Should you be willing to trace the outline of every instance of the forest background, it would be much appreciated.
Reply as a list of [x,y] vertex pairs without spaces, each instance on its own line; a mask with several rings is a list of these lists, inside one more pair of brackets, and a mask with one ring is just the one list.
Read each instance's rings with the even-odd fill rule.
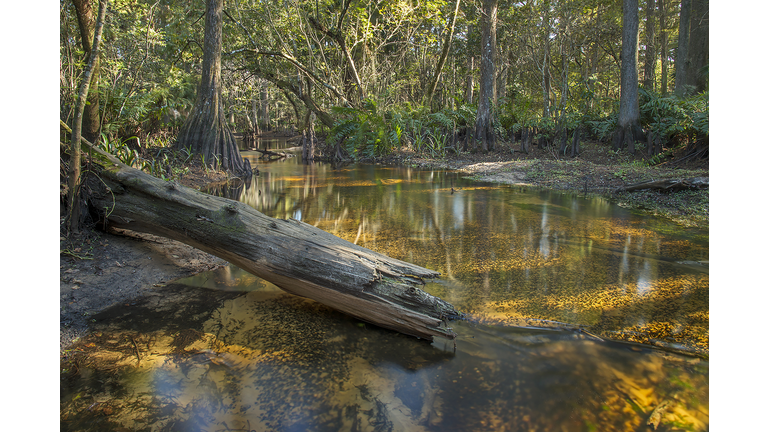
[[[164,170],[145,153],[148,148],[173,146],[190,154],[197,148],[188,133],[200,112],[200,75],[222,73],[210,83],[221,96],[212,103],[223,107],[209,122],[217,132],[223,128],[256,135],[273,131],[306,131],[316,125],[325,140],[319,156],[334,159],[380,158],[404,147],[436,157],[463,151],[491,151],[518,141],[525,154],[534,143],[540,148],[559,146],[559,153],[577,155],[580,140],[613,141],[613,149],[627,148],[633,155],[639,144],[655,164],[686,147],[690,156],[708,155],[709,117],[709,0],[629,0],[445,1],[227,1],[192,2],[122,0],[109,3],[100,55],[96,59],[82,121],[82,137],[119,156],[123,161],[156,174]],[[66,123],[79,127],[77,101],[96,26],[96,5],[88,1],[61,2],[60,39],[60,118]],[[212,30],[221,40],[220,46],[207,47],[202,36]],[[219,28],[207,28],[207,22],[219,22]],[[208,164],[217,165],[208,151]]]
[[[747,368],[733,368],[726,365],[738,363],[738,349],[750,343],[748,334],[728,332],[728,321],[758,316],[763,295],[748,287],[757,287],[751,271],[727,272],[738,264],[739,268],[756,269],[762,260],[755,250],[766,237],[759,228],[763,219],[760,211],[743,211],[745,204],[755,200],[754,190],[744,186],[760,179],[758,175],[765,153],[765,146],[759,145],[762,116],[760,104],[765,94],[759,48],[765,6],[757,4],[745,8],[714,1],[711,7],[711,59],[710,78],[713,126],[710,132],[716,144],[710,159],[719,182],[713,182],[711,189],[713,199],[712,268],[713,285],[749,291],[750,302],[740,302],[735,312],[732,296],[713,291],[712,365],[713,405],[723,408],[712,412],[712,424],[740,422],[752,424],[748,416],[729,417],[727,413],[738,405],[741,412],[758,412],[758,398],[750,398],[748,391],[742,399],[733,396],[727,383],[754,382],[753,372]],[[26,24],[19,22],[4,27],[5,44],[7,59],[18,59],[15,65],[4,68],[3,77],[8,86],[7,121],[12,127],[8,143],[33,145],[40,143],[47,149],[61,132],[52,117],[62,101],[54,102],[60,90],[60,44],[55,31],[61,27],[60,10],[50,7],[34,11],[36,24],[31,46],[20,39]],[[53,178],[59,173],[59,159],[50,151],[45,151],[33,163],[11,164],[4,172],[6,182],[24,178],[43,191],[43,198],[30,198],[28,188],[11,188],[8,203],[41,202],[41,208],[26,212],[22,228],[10,236],[17,256],[8,266],[21,270],[11,274],[8,302],[14,305],[28,304],[30,289],[43,289],[48,284],[56,286],[57,273],[53,265],[47,265],[59,254],[53,245],[58,237],[59,225],[53,215],[58,205],[59,191]],[[41,338],[30,347],[30,334],[12,331],[9,340],[11,346],[25,346],[25,371],[12,380],[12,385],[27,381],[33,373],[44,387],[57,385],[58,372],[53,365],[56,333],[54,329],[56,297],[52,295],[34,308],[43,312],[34,317],[33,333]],[[58,418],[52,409],[48,418],[39,414],[40,405],[58,405],[56,391],[44,392],[49,396],[41,397],[41,386],[13,385],[19,390],[17,419],[24,421],[33,417],[54,425]],[[6,327],[31,320],[26,309],[18,308],[16,312],[5,314],[3,320]],[[29,9],[20,4],[9,6],[8,16],[29,16]],[[17,226],[18,212],[6,211],[3,221],[6,227]],[[30,275],[40,273],[40,265],[50,268],[41,278],[30,279]],[[22,401],[36,400],[36,405],[24,403],[21,410]],[[747,325],[756,328],[756,323],[747,318]],[[725,368],[729,369],[727,379],[720,372]],[[748,237],[754,246],[745,244]]]

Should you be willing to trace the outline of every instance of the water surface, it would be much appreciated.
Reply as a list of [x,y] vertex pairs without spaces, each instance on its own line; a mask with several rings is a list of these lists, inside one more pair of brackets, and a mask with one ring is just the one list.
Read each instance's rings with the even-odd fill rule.
[[83,340],[63,367],[61,397],[62,430],[127,430],[421,431],[490,430],[523,431],[606,431],[649,430],[648,422],[658,424],[657,430],[708,430],[708,233],[678,227],[666,221],[633,213],[598,199],[544,192],[522,187],[469,182],[450,172],[361,165],[335,169],[325,164],[302,165],[297,159],[268,163],[246,153],[261,174],[248,185],[219,188],[216,192],[238,199],[273,217],[299,219],[366,247],[443,273],[425,288],[468,314],[468,320],[451,323],[459,339],[426,342],[372,326],[309,300],[298,298],[232,266],[168,284],[130,307],[115,307],[95,317],[95,333]]

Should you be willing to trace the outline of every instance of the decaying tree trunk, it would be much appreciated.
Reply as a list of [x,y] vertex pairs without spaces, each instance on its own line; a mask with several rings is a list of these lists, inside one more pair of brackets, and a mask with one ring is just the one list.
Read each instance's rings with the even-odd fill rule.
[[689,189],[708,189],[709,185],[708,177],[695,177],[697,178],[685,179],[676,179],[654,180],[646,181],[624,186],[616,189],[615,192],[628,192],[646,190],[658,190],[668,192]]
[[309,298],[365,321],[410,335],[431,340],[435,335],[452,339],[457,335],[444,322],[462,316],[452,305],[421,290],[425,278],[436,278],[439,273],[368,250],[300,221],[273,219],[240,202],[205,194],[172,182],[164,181],[120,163],[116,158],[92,148],[103,167],[98,178],[91,176],[89,206],[104,225],[154,234],[177,240],[222,258],[290,293]]

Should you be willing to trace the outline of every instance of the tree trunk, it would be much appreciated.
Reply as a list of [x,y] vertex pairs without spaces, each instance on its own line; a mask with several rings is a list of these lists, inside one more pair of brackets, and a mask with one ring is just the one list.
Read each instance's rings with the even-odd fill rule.
[[67,226],[70,234],[79,232],[79,227],[81,218],[80,207],[80,174],[81,156],[80,143],[82,136],[83,119],[92,76],[98,59],[100,43],[107,6],[107,0],[102,0],[99,7],[98,18],[95,25],[90,53],[78,94],[74,120],[71,135],[71,157],[69,162],[68,183],[68,213]]
[[258,111],[259,113],[259,104],[256,98],[254,97],[252,101],[252,108],[253,124],[254,134],[256,135],[260,135],[259,116]]
[[469,55],[467,63],[467,72],[465,92],[465,99],[467,104],[472,104],[474,96],[474,81],[473,77],[474,63],[474,55]]
[[426,105],[430,106],[434,92],[437,86],[443,68],[452,44],[453,35],[456,21],[460,6],[460,0],[456,0],[453,16],[449,31],[443,46],[442,52],[434,73],[432,81],[428,87],[425,99]]
[[559,149],[559,153],[563,155],[566,155],[567,144],[568,140],[568,132],[567,128],[564,127],[562,131],[561,140]]
[[550,48],[551,44],[550,39],[551,29],[549,19],[549,2],[545,1],[543,5],[546,9],[545,9],[543,18],[544,22],[543,28],[544,50],[544,56],[541,70],[542,74],[542,102],[543,104],[542,115],[546,118],[550,116],[550,99],[549,99],[551,92],[550,67],[551,57]]
[[665,192],[671,192],[683,190],[694,190],[709,189],[709,181],[708,177],[694,177],[696,178],[684,179],[676,179],[654,180],[646,181],[632,184],[617,188],[614,192],[629,192],[647,190],[657,190]]
[[666,26],[666,12],[664,0],[658,0],[659,20],[659,29],[661,37],[661,93],[662,96],[666,96],[668,91],[668,42]]
[[492,125],[491,110],[491,103],[495,95],[495,64],[496,42],[496,29],[498,6],[498,0],[483,0],[481,26],[481,73],[480,88],[476,121],[476,140],[480,140],[482,144],[482,151],[486,152],[494,148],[495,141],[495,133]]
[[[98,88],[100,64],[98,55],[93,63],[87,100],[82,117],[82,135],[88,140],[94,142],[97,140],[100,128],[99,99],[99,95]],[[88,0],[73,0],[78,21],[82,45],[86,60],[91,58],[92,47],[94,42],[94,37],[97,20],[93,10],[92,1]]]
[[580,138],[580,127],[577,127],[574,133],[573,140],[573,144],[571,150],[571,157],[576,157],[580,152],[579,144]]
[[176,145],[180,149],[190,147],[193,153],[202,155],[207,165],[217,168],[221,168],[242,176],[250,176],[252,172],[250,163],[241,156],[233,134],[227,124],[224,112],[222,96],[221,75],[222,21],[223,0],[207,0],[206,6],[203,62],[201,80],[195,105],[180,131]]
[[707,90],[708,86],[709,37],[709,0],[693,0],[691,10],[691,22],[686,74],[686,84],[694,89],[692,90],[697,93]]
[[685,87],[687,83],[688,55],[688,51],[690,31],[691,0],[681,0],[681,6],[678,45],[675,62],[675,94],[679,97],[683,97],[686,92]]
[[268,102],[269,98],[268,90],[266,86],[266,83],[262,82],[260,89],[260,108],[259,121],[263,132],[271,130],[270,123],[270,115]]
[[623,0],[623,28],[621,62],[621,85],[617,135],[614,139],[614,148],[617,149],[627,143],[630,148],[630,152],[634,154],[634,141],[642,137],[642,132],[639,123],[638,74],[637,70],[639,21],[638,0]]
[[530,151],[531,138],[530,137],[531,132],[529,128],[528,127],[524,127],[521,132],[521,141],[520,139],[521,147],[521,152],[528,154]]
[[644,86],[646,90],[653,91],[655,87],[656,51],[655,48],[655,0],[646,0],[646,21],[645,25],[646,45],[645,53],[644,76]]
[[304,164],[309,163],[314,160],[315,145],[316,137],[315,138],[314,123],[316,117],[314,113],[308,110],[307,113],[307,118],[306,125],[303,132],[302,153],[302,157]]
[[439,273],[368,250],[295,219],[284,220],[271,218],[242,203],[206,194],[178,184],[161,180],[120,163],[117,159],[97,149],[92,149],[104,165],[97,180],[94,176],[88,203],[105,226],[154,234],[177,240],[219,257],[293,294],[309,298],[362,320],[409,335],[431,340],[435,336],[455,338],[453,331],[443,325],[445,321],[463,317],[450,304],[421,290],[425,278],[436,278]]

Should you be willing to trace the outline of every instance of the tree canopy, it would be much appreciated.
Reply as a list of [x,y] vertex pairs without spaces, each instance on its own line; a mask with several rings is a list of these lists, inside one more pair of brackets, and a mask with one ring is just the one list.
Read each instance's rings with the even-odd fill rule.
[[[359,157],[381,155],[401,146],[440,154],[474,132],[480,102],[483,5],[482,0],[386,0],[292,0],[276,1],[228,0],[224,2],[222,41],[222,99],[228,124],[237,131],[304,129],[313,112],[327,138],[321,153]],[[535,131],[541,143],[552,144],[556,135],[580,128],[584,137],[609,142],[618,121],[622,58],[622,3],[608,0],[499,0],[495,20],[494,95],[489,95],[491,123],[497,142],[511,144],[524,129]],[[91,88],[98,92],[99,129],[104,139],[128,141],[136,148],[172,143],[195,102],[203,61],[205,3],[170,0],[118,0],[109,2],[99,68]],[[708,52],[701,35],[707,35],[708,2],[696,0],[693,9],[696,25],[680,37],[680,2],[639,1],[638,64],[640,126],[662,138],[668,147],[708,137]],[[60,115],[65,124],[74,120],[77,89],[88,57],[75,5],[82,2],[61,2],[60,54],[61,58]],[[680,51],[687,55],[686,95],[674,95]],[[688,43],[681,51],[679,39]],[[472,141],[468,148],[481,148]]]

